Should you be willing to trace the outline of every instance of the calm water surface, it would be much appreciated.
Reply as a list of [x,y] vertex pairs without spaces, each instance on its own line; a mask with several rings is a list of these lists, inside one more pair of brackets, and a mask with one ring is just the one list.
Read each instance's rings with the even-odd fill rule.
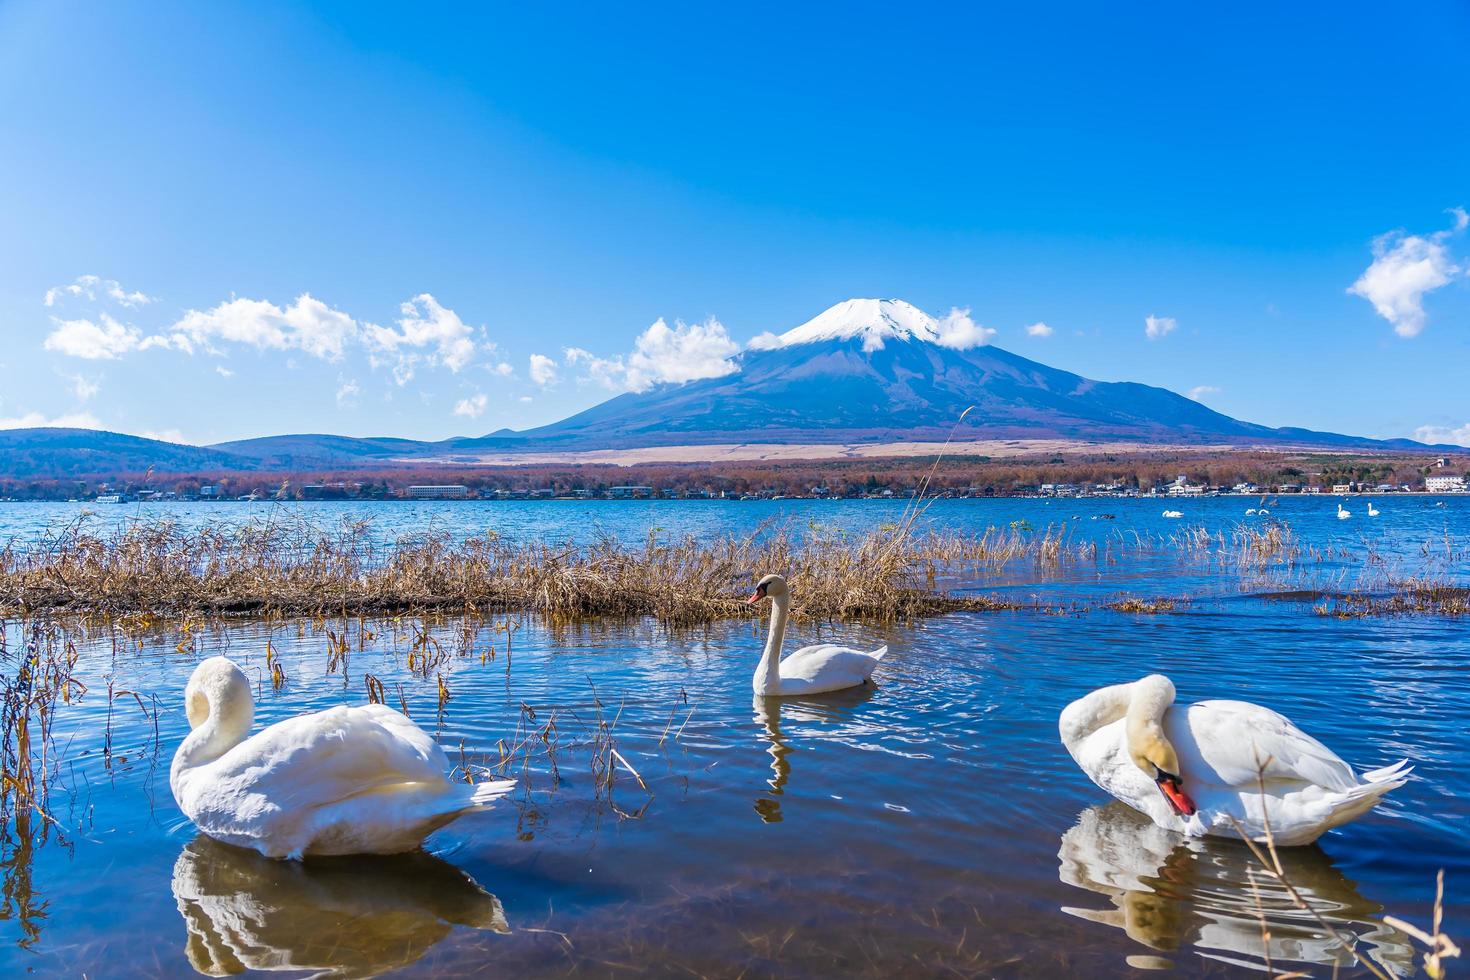
[[[1380,922],[1385,913],[1427,922],[1435,871],[1447,870],[1449,932],[1464,939],[1470,895],[1470,633],[1463,619],[1326,619],[1303,604],[1266,600],[1215,573],[1162,560],[1071,568],[1043,580],[981,584],[1043,593],[1049,610],[947,616],[901,627],[795,624],[787,648],[820,639],[891,645],[872,690],[808,701],[755,703],[748,684],[764,635],[754,620],[673,635],[647,623],[555,627],[530,619],[513,636],[508,670],[505,633],[446,620],[428,627],[446,655],[427,679],[407,669],[416,621],[348,623],[349,660],[329,674],[327,623],[239,623],[184,632],[176,622],[137,634],[74,632],[85,695],[54,718],[62,764],[51,790],[52,827],[43,843],[37,826],[6,826],[0,964],[7,974],[178,975],[273,971],[327,975],[503,973],[509,975],[1133,975],[1159,967],[1184,975],[1246,975],[1270,959],[1325,975],[1353,963],[1349,946],[1400,976],[1414,969],[1406,938]],[[257,725],[364,697],[367,673],[459,760],[492,767],[529,732],[555,720],[554,754],[540,742],[506,767],[524,782],[519,797],[439,831],[424,855],[295,863],[272,862],[197,838],[168,793],[168,761],[187,727],[179,695],[195,662],[218,652],[234,657],[258,683]],[[1152,671],[1170,674],[1183,700],[1237,696],[1279,709],[1361,769],[1413,758],[1416,777],[1377,811],[1286,857],[1288,875],[1338,929],[1333,936],[1291,905],[1240,844],[1188,841],[1155,828],[1093,788],[1057,742],[1056,714],[1083,692]],[[318,521],[370,515],[385,536],[439,530],[577,541],[600,531],[639,541],[653,525],[667,534],[749,532],[766,519],[859,529],[894,519],[901,503],[763,502],[308,505]],[[1273,512],[1316,548],[1372,549],[1406,562],[1432,541],[1449,573],[1464,574],[1454,548],[1470,533],[1470,501],[1382,498],[1380,519],[1337,522],[1332,498],[1282,501]],[[1068,523],[1079,538],[1171,533],[1158,501],[955,501],[936,504],[927,517],[948,526]],[[1120,592],[1190,593],[1196,600],[1169,615],[1131,616],[1072,604]],[[0,506],[0,534],[26,541],[79,513],[78,505]],[[609,797],[592,771],[599,714],[637,776],[617,768]],[[1219,531],[1240,523],[1249,500],[1186,501],[1186,518]],[[184,521],[261,515],[259,505],[151,508]],[[27,630],[10,623],[3,669],[13,674]],[[286,684],[274,690],[264,661],[268,639],[286,667]],[[139,508],[92,508],[97,522],[133,518]],[[1252,895],[1259,892],[1272,927],[1267,950]],[[451,694],[440,712],[436,672]]]

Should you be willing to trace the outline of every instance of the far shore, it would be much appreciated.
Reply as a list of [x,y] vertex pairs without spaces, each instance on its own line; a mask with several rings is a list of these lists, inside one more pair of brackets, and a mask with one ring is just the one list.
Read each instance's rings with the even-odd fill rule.
[[393,460],[402,463],[434,463],[452,466],[571,465],[614,465],[627,467],[655,463],[699,463],[848,460],[871,460],[944,455],[950,457],[983,456],[995,459],[1018,459],[1065,452],[1098,455],[1143,455],[1236,452],[1289,453],[1308,451],[1321,455],[1362,455],[1363,449],[1314,447],[1282,444],[1262,445],[1143,443],[1125,441],[1107,442],[1061,439],[975,440],[971,441],[900,441],[876,443],[740,443],[660,446],[636,448],[553,452],[453,453],[435,457],[405,457]]

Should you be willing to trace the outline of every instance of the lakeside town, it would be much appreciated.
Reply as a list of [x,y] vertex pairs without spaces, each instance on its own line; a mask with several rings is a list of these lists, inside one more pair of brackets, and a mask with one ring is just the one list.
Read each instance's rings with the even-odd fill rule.
[[[65,498],[71,502],[91,501],[99,504],[283,500],[306,501],[357,500],[772,500],[795,499],[907,499],[923,493],[922,484],[910,482],[885,484],[876,480],[839,487],[812,484],[805,492],[769,488],[735,491],[704,486],[641,484],[524,487],[474,486],[463,483],[423,483],[396,487],[387,482],[344,481],[294,484],[285,480],[272,489],[255,488],[233,495],[223,483],[210,483],[166,489],[146,483],[118,485],[100,481],[90,494]],[[997,492],[995,487],[936,488],[928,495],[948,499],[1000,497],[1045,498],[1165,498],[1213,496],[1411,494],[1444,495],[1470,492],[1467,475],[1451,472],[1449,459],[1441,458],[1435,461],[1436,470],[1416,482],[1287,482],[1260,484],[1247,480],[1226,484],[1212,484],[1180,473],[1174,480],[1143,487],[1119,479],[1102,483],[1043,483]]]

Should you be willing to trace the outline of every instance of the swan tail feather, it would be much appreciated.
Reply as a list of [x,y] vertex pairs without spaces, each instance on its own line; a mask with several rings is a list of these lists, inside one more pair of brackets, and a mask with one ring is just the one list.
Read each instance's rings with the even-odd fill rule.
[[884,645],[869,653],[869,655],[876,661],[880,661],[887,653],[889,649],[887,645]]
[[483,808],[508,795],[516,789],[518,784],[515,780],[494,780],[475,784],[469,787],[470,791],[465,802],[466,808]]
[[1371,784],[1377,784],[1394,780],[1395,786],[1401,785],[1414,770],[1408,759],[1404,759],[1394,764],[1362,773],[1361,778],[1364,783]]

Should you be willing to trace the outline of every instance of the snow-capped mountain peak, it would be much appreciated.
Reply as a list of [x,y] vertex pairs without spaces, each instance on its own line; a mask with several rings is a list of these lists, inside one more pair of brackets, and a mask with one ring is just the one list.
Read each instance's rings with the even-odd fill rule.
[[862,339],[864,350],[880,349],[887,340],[938,342],[940,337],[937,321],[927,313],[902,300],[851,299],[832,306],[811,320],[782,334],[777,338],[779,346],[784,347],[824,341]]

